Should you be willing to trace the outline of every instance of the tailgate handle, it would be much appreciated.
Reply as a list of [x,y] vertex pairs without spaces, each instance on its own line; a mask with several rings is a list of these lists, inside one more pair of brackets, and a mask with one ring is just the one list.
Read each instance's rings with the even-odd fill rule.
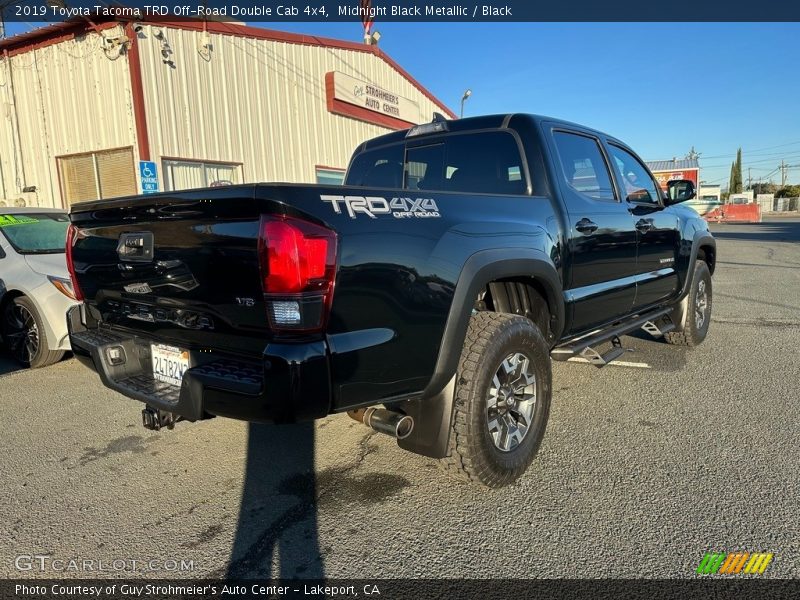
[[132,262],[152,262],[154,255],[154,237],[152,232],[133,232],[120,234],[117,250],[118,255],[121,261]]

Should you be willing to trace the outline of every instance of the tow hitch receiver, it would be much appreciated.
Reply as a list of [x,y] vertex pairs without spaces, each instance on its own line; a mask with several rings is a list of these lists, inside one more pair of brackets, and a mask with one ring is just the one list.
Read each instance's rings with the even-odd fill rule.
[[178,420],[175,414],[157,409],[154,408],[148,405],[145,409],[142,410],[142,418],[143,426],[147,429],[157,431],[163,428],[173,429],[175,424]]

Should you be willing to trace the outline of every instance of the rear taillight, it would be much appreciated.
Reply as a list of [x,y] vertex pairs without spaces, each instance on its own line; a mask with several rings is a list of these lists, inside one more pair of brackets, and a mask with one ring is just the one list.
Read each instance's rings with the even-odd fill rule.
[[66,261],[72,284],[72,289],[75,299],[79,301],[83,301],[84,297],[77,280],[73,259],[73,248],[79,236],[79,230],[74,224],[70,224],[67,230],[66,241]]
[[262,282],[270,325],[276,331],[282,330],[311,332],[323,330],[327,320],[332,300],[336,267],[336,233],[330,229],[295,218],[265,215],[261,218],[258,250]]

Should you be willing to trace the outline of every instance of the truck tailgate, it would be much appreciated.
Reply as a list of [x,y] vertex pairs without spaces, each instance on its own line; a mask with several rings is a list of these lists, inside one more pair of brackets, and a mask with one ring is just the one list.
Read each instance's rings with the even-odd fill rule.
[[77,228],[72,248],[72,259],[76,276],[87,305],[98,308],[104,322],[167,342],[173,340],[200,350],[205,346],[250,355],[262,352],[269,332],[259,271],[258,250],[259,217],[265,206],[258,207],[254,198],[255,186],[245,185],[74,205],[71,215],[72,224]]

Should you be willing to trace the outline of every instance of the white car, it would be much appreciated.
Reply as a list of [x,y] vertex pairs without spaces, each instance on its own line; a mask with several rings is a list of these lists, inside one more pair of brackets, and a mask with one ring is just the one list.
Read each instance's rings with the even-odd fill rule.
[[66,311],[76,303],[65,259],[65,240],[69,219],[66,211],[43,208],[14,208],[0,207],[0,334],[7,349],[14,358],[25,367],[38,368],[57,362],[70,349],[66,321]]

